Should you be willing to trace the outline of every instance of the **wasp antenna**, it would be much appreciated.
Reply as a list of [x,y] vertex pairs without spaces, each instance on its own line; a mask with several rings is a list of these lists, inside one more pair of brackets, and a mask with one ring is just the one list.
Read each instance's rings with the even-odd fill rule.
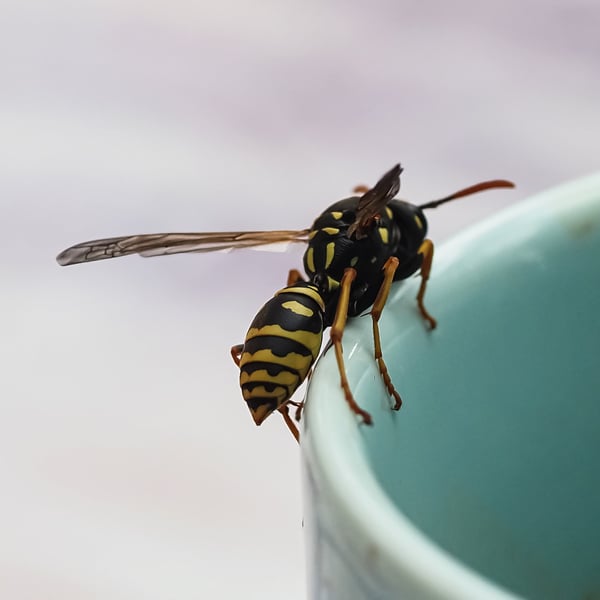
[[501,188],[514,188],[515,184],[507,180],[500,179],[498,180],[492,180],[479,183],[458,191],[444,198],[426,203],[419,206],[420,209],[435,208],[442,204],[450,201],[456,199],[490,189]]

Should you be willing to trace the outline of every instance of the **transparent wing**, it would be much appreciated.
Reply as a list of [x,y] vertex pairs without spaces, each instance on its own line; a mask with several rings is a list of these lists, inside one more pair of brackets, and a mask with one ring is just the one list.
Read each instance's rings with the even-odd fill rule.
[[146,234],[99,239],[80,243],[66,249],[57,256],[57,262],[63,266],[113,258],[133,254],[138,254],[145,257],[183,253],[196,253],[262,246],[272,244],[296,242],[307,242],[309,229],[296,231],[289,230],[242,232],[215,232]]
[[348,238],[356,233],[357,240],[365,236],[365,231],[370,225],[372,221],[381,211],[387,204],[391,200],[396,196],[400,188],[400,175],[402,171],[400,164],[396,164],[391,170],[384,174],[376,184],[369,190],[361,196],[357,205],[355,222],[348,228]]

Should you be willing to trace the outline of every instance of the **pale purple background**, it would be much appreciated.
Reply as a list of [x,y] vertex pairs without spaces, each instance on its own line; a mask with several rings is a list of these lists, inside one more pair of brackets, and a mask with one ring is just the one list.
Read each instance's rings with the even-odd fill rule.
[[537,191],[598,169],[600,84],[600,6],[597,1],[459,2],[199,2],[67,1],[3,3],[0,9],[0,194],[2,213],[0,432],[0,597],[13,600],[258,598],[298,600],[305,596],[299,451],[277,417],[256,429],[242,401],[228,347],[241,341],[254,312],[285,282],[288,268],[300,266],[300,252],[277,254],[251,252],[145,260],[136,257],[61,270],[53,260],[57,252],[73,242],[110,235],[156,231],[303,228],[328,204],[348,194],[353,184],[371,183],[398,160],[405,166],[401,196],[421,203],[482,179],[504,177],[517,181],[519,189],[466,199],[430,214],[431,237],[438,242],[471,223]]

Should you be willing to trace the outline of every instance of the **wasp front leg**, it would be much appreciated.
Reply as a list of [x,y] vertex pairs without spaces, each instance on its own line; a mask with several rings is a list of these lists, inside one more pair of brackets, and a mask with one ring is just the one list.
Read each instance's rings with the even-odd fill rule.
[[348,382],[343,357],[342,340],[343,334],[347,320],[351,286],[356,276],[356,270],[353,268],[347,268],[344,272],[340,285],[340,294],[333,323],[330,332],[330,337],[334,348],[341,381],[341,386],[344,392],[345,398],[351,410],[362,418],[364,423],[369,425],[372,424],[372,419],[370,414],[359,407],[354,398]]
[[420,273],[421,275],[421,282],[418,293],[416,298],[419,310],[422,316],[428,323],[431,329],[435,329],[437,323],[424,306],[424,298],[427,282],[429,278],[431,269],[434,251],[434,247],[432,241],[428,239],[425,239],[417,252],[422,256],[422,261]]

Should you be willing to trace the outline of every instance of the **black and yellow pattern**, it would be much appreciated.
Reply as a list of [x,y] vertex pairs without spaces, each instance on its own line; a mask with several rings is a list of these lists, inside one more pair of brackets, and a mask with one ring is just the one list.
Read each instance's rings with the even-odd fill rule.
[[320,351],[324,326],[323,320],[324,304],[316,286],[303,282],[298,282],[283,289],[264,305],[251,324],[244,343],[239,363],[242,394],[257,425],[261,424],[267,416],[285,404],[307,376]]
[[315,220],[308,238],[308,247],[304,256],[304,266],[309,278],[323,277],[328,291],[333,292],[338,288],[346,268],[350,267],[358,271],[355,286],[368,285],[373,282],[373,276],[380,277],[383,265],[400,241],[400,230],[394,220],[394,213],[386,206],[375,225],[360,239],[353,238],[348,235],[349,228],[355,223],[358,206],[361,198],[357,196],[342,200],[332,205]]

